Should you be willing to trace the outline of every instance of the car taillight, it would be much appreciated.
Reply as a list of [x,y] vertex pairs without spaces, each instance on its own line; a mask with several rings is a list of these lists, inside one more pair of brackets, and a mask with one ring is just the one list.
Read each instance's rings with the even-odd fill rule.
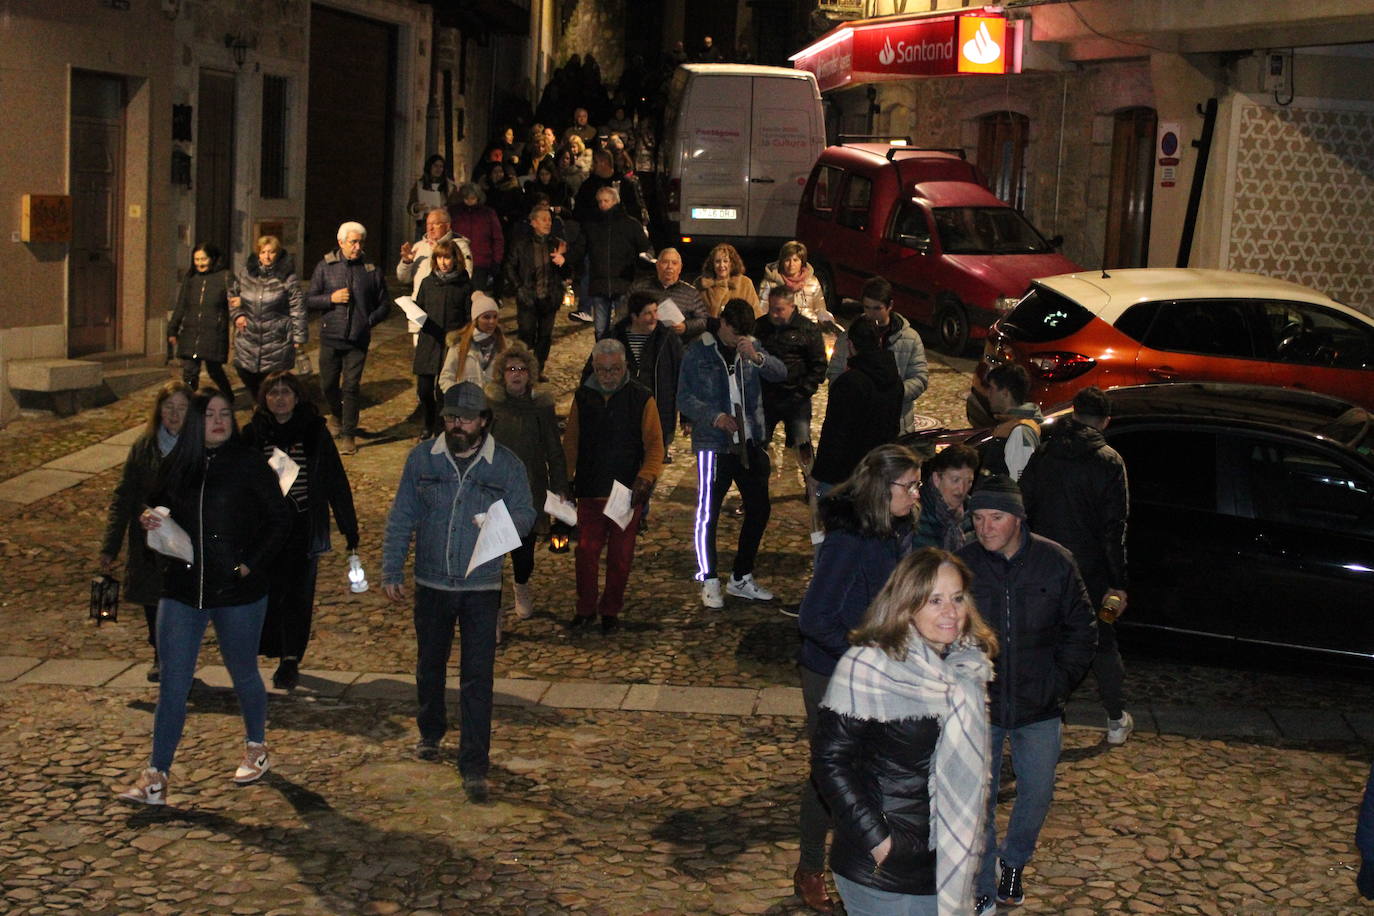
[[669,183],[666,190],[666,209],[670,211],[676,211],[680,209],[681,193],[681,184],[679,178],[672,178]]
[[1082,375],[1094,368],[1096,364],[1095,359],[1081,354],[1066,352],[1049,352],[1032,354],[1028,359],[1032,372],[1042,380],[1056,382],[1072,379]]

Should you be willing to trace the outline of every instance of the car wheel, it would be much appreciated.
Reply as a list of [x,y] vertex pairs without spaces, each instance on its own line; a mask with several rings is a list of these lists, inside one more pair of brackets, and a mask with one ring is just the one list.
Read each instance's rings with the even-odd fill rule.
[[969,345],[969,318],[966,310],[959,302],[943,302],[935,313],[936,343],[939,349],[949,355],[961,356]]

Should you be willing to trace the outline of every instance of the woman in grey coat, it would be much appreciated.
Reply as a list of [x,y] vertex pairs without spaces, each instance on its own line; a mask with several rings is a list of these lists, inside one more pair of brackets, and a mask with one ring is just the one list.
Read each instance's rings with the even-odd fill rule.
[[277,236],[266,235],[257,239],[256,252],[250,255],[238,280],[239,294],[229,300],[232,320],[235,326],[234,361],[236,372],[251,396],[256,402],[259,386],[269,373],[294,369],[297,355],[306,345],[308,337],[308,321],[304,298],[290,254],[284,251]]

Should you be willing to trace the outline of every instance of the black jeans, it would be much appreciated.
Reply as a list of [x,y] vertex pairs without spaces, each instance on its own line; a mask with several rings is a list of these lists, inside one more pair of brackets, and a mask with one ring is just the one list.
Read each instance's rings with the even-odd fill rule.
[[460,774],[465,777],[485,777],[489,767],[496,633],[501,591],[444,591],[416,584],[414,618],[417,642],[416,682],[419,707],[417,721],[421,738],[438,742],[447,731],[446,674],[456,623],[460,638],[460,740],[458,761]]
[[744,511],[733,568],[734,577],[740,578],[753,572],[756,556],[771,513],[771,505],[768,491],[770,467],[767,451],[751,444],[749,450],[749,468],[745,468],[735,452],[699,451],[697,455],[699,490],[694,532],[694,537],[698,566],[697,580],[704,581],[717,577],[716,533],[721,503],[732,482],[739,488]]
[[207,373],[213,382],[232,404],[233,400],[233,389],[224,368],[224,363],[196,358],[182,358],[182,374],[184,383],[193,390],[197,390],[199,386],[200,367],[203,362]]
[[340,423],[342,435],[350,437],[356,435],[359,412],[359,390],[368,350],[345,345],[322,343],[320,348],[319,371],[323,392],[331,413]]
[[[806,872],[821,872],[825,867],[827,834],[830,827],[830,816],[808,768],[802,791],[799,818],[799,869]],[[818,708],[828,686],[829,676],[799,665],[806,717],[805,728],[809,760],[809,750],[818,717]]]
[[558,302],[551,300],[537,300],[528,306],[520,305],[517,310],[517,320],[519,337],[535,354],[539,361],[542,373],[547,365],[553,337],[553,330],[558,308]]
[[416,374],[416,389],[422,415],[423,428],[426,434],[436,434],[441,431],[441,425],[438,418],[439,405],[436,384],[436,374]]
[[269,600],[259,645],[259,654],[269,657],[303,659],[310,636],[318,571],[318,557],[310,554],[310,523],[308,510],[292,513],[292,527],[286,542],[272,561],[269,571]]
[[525,584],[529,582],[533,571],[535,560],[535,547],[538,536],[533,531],[522,539],[520,546],[511,551],[513,579],[516,584]]
[[243,385],[247,390],[251,400],[256,404],[260,386],[269,373],[265,372],[255,372],[236,365],[235,370]]

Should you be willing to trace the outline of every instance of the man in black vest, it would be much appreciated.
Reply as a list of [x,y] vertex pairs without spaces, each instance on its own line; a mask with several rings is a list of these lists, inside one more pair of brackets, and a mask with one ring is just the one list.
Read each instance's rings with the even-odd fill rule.
[[[663,440],[657,404],[648,388],[628,378],[625,348],[618,340],[606,338],[593,345],[591,374],[575,392],[562,443],[577,507],[579,539],[575,554],[577,609],[569,624],[575,633],[600,614],[603,635],[617,631],[644,505],[663,466]],[[603,512],[617,482],[631,491],[631,513],[623,528]],[[607,569],[604,590],[597,589],[602,548],[607,548]]]

